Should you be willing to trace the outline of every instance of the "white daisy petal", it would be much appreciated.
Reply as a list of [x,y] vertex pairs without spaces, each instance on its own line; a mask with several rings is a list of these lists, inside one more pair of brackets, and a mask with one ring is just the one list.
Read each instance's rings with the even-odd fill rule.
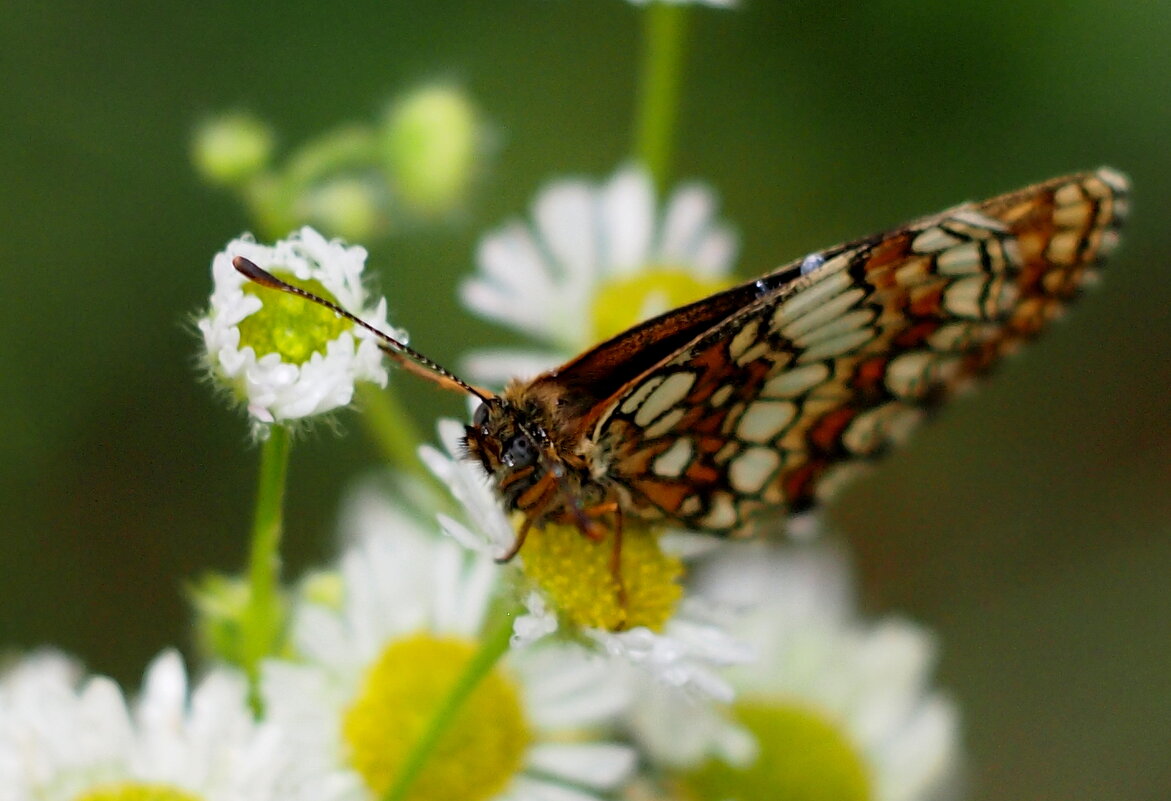
[[598,795],[570,788],[548,781],[526,777],[521,777],[515,782],[508,797],[517,801],[600,801]]
[[542,305],[531,306],[515,302],[518,294],[527,291],[544,294],[552,294],[554,290],[554,278],[545,270],[546,258],[530,234],[523,226],[513,223],[502,230],[483,239],[478,247],[477,260],[485,274],[482,278],[474,278],[462,283],[460,290],[464,304],[485,316],[506,321],[519,330],[540,335],[549,325],[549,307]]
[[728,274],[728,266],[734,261],[739,250],[739,238],[731,229],[720,228],[709,232],[696,245],[688,262],[693,265],[693,274],[708,279],[722,278]]
[[685,185],[676,190],[669,200],[665,211],[659,247],[659,252],[666,261],[676,260],[682,263],[690,262],[695,253],[698,245],[710,232],[716,208],[715,198],[701,185]]
[[527,767],[543,774],[571,781],[584,786],[599,790],[612,789],[629,776],[634,766],[635,753],[628,747],[609,743],[571,744],[554,743],[539,745],[531,749],[527,758]]
[[553,277],[574,285],[599,258],[596,216],[596,201],[592,187],[583,181],[571,180],[551,184],[540,191],[533,205],[533,218],[542,244],[551,258],[546,268]]
[[602,224],[605,238],[606,257],[603,261],[613,274],[627,274],[646,266],[650,262],[651,247],[655,224],[655,210],[654,189],[649,176],[644,170],[628,167],[619,171],[602,190],[601,202]]
[[559,352],[496,348],[494,349],[473,349],[462,358],[463,370],[469,380],[483,383],[498,388],[506,386],[511,379],[528,380],[556,367],[565,359]]

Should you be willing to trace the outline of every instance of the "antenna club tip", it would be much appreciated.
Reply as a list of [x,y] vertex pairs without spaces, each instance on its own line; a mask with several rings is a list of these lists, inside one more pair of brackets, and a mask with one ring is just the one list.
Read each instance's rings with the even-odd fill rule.
[[240,273],[249,279],[257,283],[274,288],[280,288],[281,282],[269,273],[245,257],[237,256],[232,259],[233,267]]

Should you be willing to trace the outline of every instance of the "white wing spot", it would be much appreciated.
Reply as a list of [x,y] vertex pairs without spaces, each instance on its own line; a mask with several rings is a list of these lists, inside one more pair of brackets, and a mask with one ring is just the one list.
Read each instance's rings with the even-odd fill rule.
[[780,333],[788,339],[793,340],[811,331],[832,323],[846,313],[846,311],[864,297],[865,291],[861,288],[855,288],[842,293],[808,312],[780,329]]
[[714,455],[713,460],[716,464],[722,464],[726,462],[740,450],[740,443],[736,440],[732,439],[725,443]]
[[752,319],[742,327],[740,331],[736,334],[729,346],[729,355],[735,360],[756,341],[759,327],[759,319]]
[[911,248],[916,252],[922,253],[940,251],[958,244],[961,240],[939,227],[933,227],[924,231],[913,240]]
[[708,403],[711,407],[716,408],[721,407],[730,397],[733,393],[735,388],[733,384],[726,384],[715,391],[709,399]]
[[852,279],[848,272],[842,269],[832,273],[826,265],[817,273],[826,275],[777,306],[773,314],[773,328],[780,330],[788,323],[797,319],[811,310],[820,306],[836,295],[852,287]]
[[772,448],[753,447],[748,449],[733,460],[729,467],[729,480],[733,488],[742,493],[749,494],[758,492],[768,481],[780,464],[780,455]]
[[942,356],[934,352],[925,350],[917,350],[902,354],[891,361],[888,366],[885,378],[886,385],[891,392],[899,397],[916,399],[922,397],[932,386],[949,381],[959,369],[960,363],[957,356]]
[[869,328],[861,328],[818,343],[802,353],[798,361],[804,363],[808,363],[841,356],[851,352],[873,338],[874,332]]
[[795,404],[787,401],[777,401],[757,400],[749,406],[739,420],[736,431],[738,437],[746,441],[763,444],[769,442],[787,426],[795,416],[797,410]]
[[873,309],[866,308],[853,310],[831,319],[823,325],[810,331],[799,337],[794,338],[794,343],[799,347],[807,349],[819,343],[835,339],[869,325],[875,317],[875,313]]
[[695,374],[691,372],[675,372],[665,378],[661,383],[657,385],[638,409],[633,422],[643,428],[656,419],[662,414],[683,400],[693,385],[696,379]]
[[963,275],[982,272],[982,257],[981,244],[977,242],[968,242],[940,253],[935,262],[940,275]]
[[653,424],[646,428],[644,433],[647,439],[652,439],[657,438],[670,431],[686,413],[686,409],[682,407],[676,407],[656,420]]
[[663,382],[664,376],[656,376],[649,379],[630,395],[624,402],[621,407],[621,412],[625,414],[629,414],[639,407],[651,392]]
[[684,472],[691,460],[693,452],[693,446],[691,440],[685,437],[681,437],[674,442],[671,447],[658,456],[653,463],[652,469],[658,475],[666,477],[678,477]]
[[802,366],[783,371],[767,381],[762,388],[761,395],[765,397],[782,398],[790,398],[800,396],[812,388],[824,382],[829,376],[829,369],[827,365],[819,363]]
[[730,495],[725,492],[717,492],[712,495],[708,512],[700,522],[702,527],[710,529],[726,529],[734,527],[738,521],[737,514]]
[[1054,234],[1050,240],[1046,252],[1047,258],[1056,264],[1065,265],[1072,265],[1078,262],[1077,249],[1080,239],[1079,231],[1064,231]]

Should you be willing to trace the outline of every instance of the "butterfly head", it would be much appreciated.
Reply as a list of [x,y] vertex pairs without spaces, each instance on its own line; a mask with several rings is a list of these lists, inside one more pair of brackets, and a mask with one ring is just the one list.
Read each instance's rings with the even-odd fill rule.
[[510,510],[530,507],[535,500],[526,498],[526,493],[551,471],[556,471],[556,461],[552,458],[550,442],[543,428],[521,409],[506,398],[492,397],[483,401],[474,412],[472,423],[465,427],[465,445],[468,458],[480,462],[486,472],[496,485]]

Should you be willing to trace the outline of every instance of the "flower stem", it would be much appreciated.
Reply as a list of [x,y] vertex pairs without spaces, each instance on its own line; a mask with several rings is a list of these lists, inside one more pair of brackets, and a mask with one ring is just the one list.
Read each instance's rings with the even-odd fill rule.
[[465,669],[435,712],[428,725],[404,761],[402,770],[383,797],[383,801],[404,801],[443,736],[457,717],[464,703],[508,650],[513,628],[513,614],[503,614],[495,627],[483,635],[479,649],[468,663]]
[[379,446],[386,460],[395,466],[425,481],[434,482],[434,477],[419,458],[418,449],[423,440],[408,411],[393,387],[383,389],[372,383],[362,382],[357,385],[357,391],[361,402],[363,422]]
[[250,560],[248,571],[249,596],[241,621],[241,662],[250,682],[251,692],[250,700],[256,712],[260,712],[258,685],[260,662],[278,651],[283,630],[284,611],[279,591],[281,561],[279,549],[283,525],[283,502],[286,483],[290,444],[288,431],[280,425],[272,425],[261,449],[258,490],[252,530]]
[[674,154],[674,136],[678,111],[689,10],[685,5],[651,2],[645,10],[644,45],[635,132],[636,155],[648,169],[660,190],[666,185],[668,169]]

